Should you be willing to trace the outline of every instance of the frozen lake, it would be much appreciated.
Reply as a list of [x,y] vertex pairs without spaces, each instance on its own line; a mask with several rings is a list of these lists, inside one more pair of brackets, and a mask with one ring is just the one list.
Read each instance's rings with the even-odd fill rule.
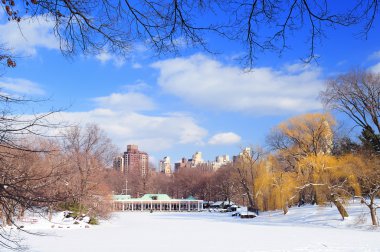
[[358,206],[350,208],[353,216],[344,221],[340,220],[335,208],[308,206],[299,208],[292,208],[286,217],[279,212],[266,213],[254,219],[249,220],[236,218],[226,213],[165,213],[131,212],[115,213],[109,221],[104,221],[100,225],[87,228],[69,225],[60,228],[37,224],[31,225],[30,230],[40,230],[49,236],[37,236],[25,235],[24,243],[28,245],[31,251],[47,252],[52,250],[57,252],[64,251],[78,252],[93,251],[174,251],[178,252],[203,251],[233,252],[268,251],[380,251],[380,232],[367,225],[369,216],[365,215],[365,208]]

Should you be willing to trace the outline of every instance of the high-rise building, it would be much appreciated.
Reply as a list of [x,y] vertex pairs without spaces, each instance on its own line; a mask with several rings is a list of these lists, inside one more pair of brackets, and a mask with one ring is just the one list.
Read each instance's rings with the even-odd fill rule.
[[162,161],[161,159],[159,163],[159,168],[160,172],[164,173],[169,176],[170,175],[172,174],[170,159],[170,157],[166,156],[168,157],[164,157]]
[[186,168],[190,168],[192,167],[191,160],[192,159],[188,160],[187,158],[183,157],[180,162],[176,163],[175,164],[175,172],[179,172],[181,169]]
[[113,165],[114,169],[123,173],[124,173],[124,160],[123,156],[118,156],[114,158]]
[[220,155],[216,157],[214,162],[212,162],[212,167],[214,171],[215,171],[224,165],[228,165],[226,164],[230,163],[229,155]]
[[252,151],[251,147],[247,147],[245,148],[240,152],[238,156],[233,156],[233,163],[238,162],[238,160],[246,160],[251,158],[252,156]]
[[145,152],[139,151],[137,145],[128,145],[127,147],[127,151],[125,152],[124,153],[122,157],[116,157],[114,160],[114,168],[124,173],[130,172],[133,171],[139,171],[143,177],[148,171],[149,163],[149,155]]
[[198,151],[199,152],[197,152],[194,154],[193,155],[191,161],[193,167],[195,167],[200,164],[203,163],[202,154],[202,153]]

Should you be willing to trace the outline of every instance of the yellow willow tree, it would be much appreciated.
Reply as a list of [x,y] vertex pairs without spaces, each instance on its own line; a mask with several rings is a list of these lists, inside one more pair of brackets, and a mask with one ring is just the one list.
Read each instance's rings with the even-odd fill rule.
[[296,192],[297,188],[296,173],[294,172],[287,172],[281,169],[278,160],[273,156],[268,156],[267,159],[260,163],[257,168],[257,176],[254,183],[256,195],[255,196],[259,209],[264,211],[271,210],[282,209],[285,215],[288,211],[288,206],[297,196]]
[[274,129],[268,139],[269,144],[277,151],[278,158],[285,171],[296,173],[300,201],[312,203],[322,203],[328,201],[333,202],[337,207],[343,218],[348,216],[341,201],[343,196],[347,194],[352,183],[348,183],[353,179],[353,174],[347,169],[340,165],[340,160],[332,156],[331,152],[333,145],[333,132],[332,128],[335,124],[335,121],[330,114],[315,113],[294,117],[282,123]]
[[343,219],[349,216],[344,206],[345,200],[360,191],[356,177],[352,167],[348,165],[349,161],[346,157],[337,157],[329,155],[317,154],[319,155],[309,155],[298,162],[298,180],[300,183],[299,189],[303,189],[308,187],[312,187],[315,195],[315,200],[317,204],[323,204],[327,202],[332,202],[337,208]]
[[[315,113],[313,114],[307,114],[294,117],[280,124],[275,128],[272,131],[268,137],[268,142],[272,149],[276,150],[276,154],[281,165],[286,172],[296,172],[299,178],[303,178],[299,182],[304,184],[308,184],[311,181],[313,170],[307,169],[298,169],[298,165],[301,160],[309,156],[330,155],[332,149],[333,139],[333,133],[332,128],[335,124],[335,121],[330,114]],[[315,192],[314,187],[308,186],[300,190],[300,201],[304,201],[310,203],[316,203],[315,198]]]

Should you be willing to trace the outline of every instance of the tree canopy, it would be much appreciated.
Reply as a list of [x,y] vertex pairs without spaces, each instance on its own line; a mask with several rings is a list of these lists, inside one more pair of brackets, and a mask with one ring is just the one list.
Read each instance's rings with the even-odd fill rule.
[[[296,33],[300,33],[303,39],[308,42],[309,49],[304,58],[308,62],[316,57],[316,51],[318,39],[323,39],[327,30],[341,27],[358,26],[357,33],[366,37],[376,24],[377,20],[379,0],[364,0],[346,1],[344,5],[338,2],[307,0],[281,0],[277,1],[261,0],[216,1],[204,0],[198,1],[186,0],[182,1],[174,0],[146,0],[142,1],[114,0],[77,1],[63,0],[2,0],[0,4],[8,18],[9,22],[23,22],[29,19],[38,19],[42,18],[54,24],[54,33],[59,40],[61,50],[66,54],[74,54],[78,52],[93,53],[104,49],[121,53],[128,53],[136,42],[141,42],[154,49],[157,53],[170,52],[177,52],[180,47],[184,45],[199,47],[207,51],[216,52],[215,48],[210,48],[208,44],[209,35],[240,42],[245,48],[244,58],[249,65],[253,64],[258,51],[273,50],[280,53],[289,46],[289,40]],[[14,60],[9,56],[8,49],[13,45],[3,45],[0,60],[10,66],[15,66]]]

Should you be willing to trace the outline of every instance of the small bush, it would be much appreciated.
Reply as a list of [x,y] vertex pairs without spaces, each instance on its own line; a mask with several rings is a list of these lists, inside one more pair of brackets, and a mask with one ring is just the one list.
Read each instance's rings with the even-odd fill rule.
[[91,217],[89,223],[89,224],[94,225],[98,225],[99,223],[97,219],[93,217]]

